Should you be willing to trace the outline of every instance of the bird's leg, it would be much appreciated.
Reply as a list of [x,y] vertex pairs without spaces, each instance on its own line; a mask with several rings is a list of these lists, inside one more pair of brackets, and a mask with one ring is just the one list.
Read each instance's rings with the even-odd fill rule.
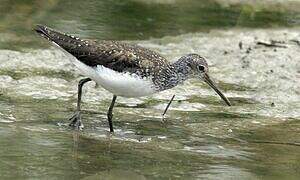
[[163,120],[164,118],[164,117],[167,111],[175,97],[175,95],[173,95],[165,109],[162,115]]
[[113,98],[107,113],[108,120],[109,124],[110,131],[112,134],[113,130],[114,132],[113,127],[112,119],[113,115],[113,109],[117,96],[115,95],[113,95]]
[[78,84],[78,92],[77,107],[76,111],[73,116],[69,119],[72,122],[68,125],[74,127],[75,127],[79,129],[82,129],[83,128],[83,124],[81,122],[81,103],[82,89],[83,85],[88,82],[92,80],[89,78],[84,78],[86,79],[81,79]]

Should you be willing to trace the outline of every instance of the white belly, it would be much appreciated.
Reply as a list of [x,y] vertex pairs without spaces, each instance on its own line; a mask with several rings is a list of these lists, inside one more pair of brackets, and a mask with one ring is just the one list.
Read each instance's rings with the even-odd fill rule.
[[71,61],[75,64],[78,69],[86,76],[90,78],[100,85],[105,89],[118,96],[129,97],[138,97],[150,95],[155,93],[156,92],[153,84],[151,80],[149,79],[143,79],[135,75],[127,73],[122,73],[112,70],[101,65],[99,65],[96,67],[90,67],[81,62],[75,58],[74,57]]
[[151,79],[143,79],[135,75],[130,74],[126,73],[120,73],[100,65],[99,67],[99,64],[96,68],[92,68],[96,71],[97,76],[94,80],[104,88],[109,91],[116,95],[127,97],[138,97],[150,95],[154,93],[155,93],[154,85],[153,84],[150,80]]
[[96,67],[92,67],[88,66],[81,62],[72,55],[55,43],[53,43],[57,46],[67,55],[70,60],[82,73],[84,75],[90,78],[100,85],[105,89],[118,96],[129,97],[138,97],[150,95],[156,93],[154,85],[150,79],[142,79],[136,75],[132,75],[127,73],[122,73],[112,70],[101,65],[99,65]]

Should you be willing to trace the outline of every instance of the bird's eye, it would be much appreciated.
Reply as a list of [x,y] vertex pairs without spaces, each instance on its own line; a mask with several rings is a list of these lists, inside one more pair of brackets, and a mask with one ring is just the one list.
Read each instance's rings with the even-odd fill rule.
[[204,71],[205,69],[205,67],[201,65],[199,65],[198,68],[199,71]]

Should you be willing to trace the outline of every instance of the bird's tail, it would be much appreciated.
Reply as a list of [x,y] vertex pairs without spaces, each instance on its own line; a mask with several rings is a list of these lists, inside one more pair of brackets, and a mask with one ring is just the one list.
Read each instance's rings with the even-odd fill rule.
[[85,42],[79,38],[74,36],[59,32],[43,25],[36,25],[36,26],[34,30],[40,35],[50,41],[56,44],[66,50],[76,48],[74,47],[79,47],[84,45]]

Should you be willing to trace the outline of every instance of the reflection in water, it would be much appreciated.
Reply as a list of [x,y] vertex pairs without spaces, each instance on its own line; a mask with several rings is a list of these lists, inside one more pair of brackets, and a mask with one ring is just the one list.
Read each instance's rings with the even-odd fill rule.
[[78,130],[74,130],[73,133],[73,155],[76,160],[78,157],[78,147],[80,135],[80,132]]

